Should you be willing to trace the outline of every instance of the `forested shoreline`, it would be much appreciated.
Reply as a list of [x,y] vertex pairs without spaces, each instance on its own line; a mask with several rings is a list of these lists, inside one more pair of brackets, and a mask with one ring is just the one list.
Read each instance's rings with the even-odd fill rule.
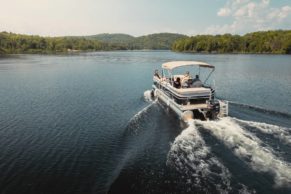
[[291,30],[277,30],[275,31],[266,31],[249,33],[242,36],[238,35],[225,34],[223,35],[201,35],[189,37],[182,39],[176,41],[172,46],[172,51],[183,52],[206,53],[242,53],[265,54],[291,54]]
[[54,53],[59,53],[79,51],[90,51],[111,50],[119,50],[120,48],[95,40],[90,40],[83,38],[61,37],[44,37],[31,35],[13,34],[15,33],[0,32],[0,53],[5,54],[9,54],[32,53],[41,53],[45,54]]
[[138,37],[134,37],[129,35],[121,34],[103,34],[91,36],[76,36],[54,37],[44,37],[32,35],[27,35],[4,32],[0,32],[0,54],[15,54],[28,53],[30,54],[35,53],[48,54],[53,53],[62,53],[84,51],[103,51],[126,50],[140,50],[144,49],[155,50],[159,49],[166,50],[170,50],[173,43],[178,39],[186,37],[185,35],[176,34],[168,33],[161,33]]
[[251,53],[286,54],[291,54],[291,30],[276,30],[274,31],[268,31],[248,33],[242,36],[238,35],[225,34],[223,35],[199,35],[190,37],[181,34],[165,33],[152,34],[144,36],[135,37],[125,34],[102,34],[90,36],[76,36],[54,37],[44,37],[32,35],[27,35],[4,32],[0,32],[0,54],[10,54],[35,53],[48,54],[87,51],[102,51],[125,50],[140,50],[144,49],[155,50],[170,50],[178,52],[209,53]]

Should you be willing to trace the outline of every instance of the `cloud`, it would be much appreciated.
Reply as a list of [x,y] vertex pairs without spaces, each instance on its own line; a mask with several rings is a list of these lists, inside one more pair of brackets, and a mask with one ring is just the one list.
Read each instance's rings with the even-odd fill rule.
[[230,9],[226,8],[221,8],[217,14],[219,16],[229,16],[230,12],[231,12]]
[[270,0],[228,0],[224,7],[220,8],[216,14],[220,17],[228,17],[233,21],[229,24],[219,25],[212,25],[206,29],[206,33],[212,34],[231,33],[236,33],[240,34],[253,31],[265,30],[282,28],[290,26],[291,17],[291,6],[287,5],[280,7],[274,8],[270,6]]
[[290,13],[291,15],[291,6],[284,6],[283,8],[282,6],[280,13],[278,15],[278,19],[281,20],[285,19]]

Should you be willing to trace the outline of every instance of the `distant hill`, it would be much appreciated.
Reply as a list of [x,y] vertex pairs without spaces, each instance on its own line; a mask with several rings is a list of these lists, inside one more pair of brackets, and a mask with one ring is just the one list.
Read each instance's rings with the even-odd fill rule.
[[112,34],[105,33],[101,34],[93,35],[89,36],[85,36],[86,39],[95,40],[99,40],[97,41],[113,44],[127,44],[135,39],[135,37],[127,34]]
[[185,35],[170,33],[156,33],[158,34],[153,34],[137,37],[125,34],[100,34],[89,36],[82,37],[84,38],[92,40],[97,40],[104,43],[112,44],[122,47],[120,48],[131,49],[167,49],[167,50],[171,48],[172,44],[176,41],[183,38],[187,38],[187,36]]
[[165,49],[163,50],[171,49],[172,44],[176,41],[183,38],[187,38],[187,36],[185,35],[170,33],[159,33],[157,34],[152,34],[135,38],[133,42],[131,42],[132,44],[133,49]]

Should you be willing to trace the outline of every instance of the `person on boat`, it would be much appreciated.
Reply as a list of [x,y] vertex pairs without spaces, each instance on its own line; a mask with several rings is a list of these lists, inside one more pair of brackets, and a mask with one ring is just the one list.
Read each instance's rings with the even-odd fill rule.
[[174,87],[177,88],[181,88],[181,81],[179,77],[177,77],[175,82],[174,80]]
[[187,80],[191,78],[190,73],[191,72],[187,71],[186,72],[183,79]]
[[199,78],[199,75],[196,75],[194,80],[193,78],[192,87],[202,87],[203,86],[202,82]]
[[154,76],[158,77],[160,79],[159,71],[156,69],[154,73]]
[[191,78],[190,72],[188,71],[187,70],[183,77],[181,83],[182,87],[184,88],[188,88],[189,87],[188,82],[189,79],[193,80]]

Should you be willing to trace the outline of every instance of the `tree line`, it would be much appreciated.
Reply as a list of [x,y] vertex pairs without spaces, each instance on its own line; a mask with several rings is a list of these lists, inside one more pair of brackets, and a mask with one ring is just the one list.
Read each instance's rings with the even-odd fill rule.
[[188,37],[180,34],[165,33],[153,34],[145,36],[135,37],[129,35],[123,34],[102,34],[90,36],[76,36],[54,37],[46,37],[27,35],[18,34],[5,32],[0,32],[0,54],[27,53],[58,53],[63,52],[86,51],[100,51],[123,50],[134,50],[149,49],[153,50],[158,49],[170,50],[172,45],[174,41],[181,38]]
[[63,37],[45,37],[29,35],[24,35],[5,32],[0,32],[0,53],[4,54],[21,53],[55,53],[73,51],[89,51],[112,50],[118,50],[121,49],[117,46],[105,43],[95,40],[89,40],[85,38]]
[[89,36],[44,37],[31,35],[26,35],[4,32],[0,32],[0,54],[27,53],[55,53],[81,51],[101,51],[120,50],[149,49],[153,50],[158,49],[171,49],[178,52],[217,53],[266,53],[287,54],[291,54],[291,30],[278,30],[274,31],[256,32],[246,34],[242,36],[238,35],[225,34],[223,35],[201,35],[189,37],[181,34],[164,33],[154,34],[144,36],[136,37],[124,34],[104,34]]
[[173,51],[183,52],[212,53],[263,53],[286,54],[291,54],[291,30],[277,30],[273,31],[265,31],[249,33],[242,36],[238,35],[225,34],[223,35],[200,35],[184,38],[176,41],[172,46]]

